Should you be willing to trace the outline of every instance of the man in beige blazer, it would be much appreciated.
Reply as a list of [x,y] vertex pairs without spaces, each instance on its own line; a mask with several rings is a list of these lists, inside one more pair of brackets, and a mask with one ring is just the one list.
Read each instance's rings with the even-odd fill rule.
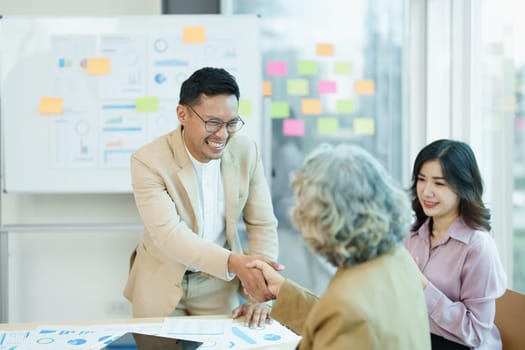
[[[124,294],[132,303],[134,317],[157,317],[192,314],[229,314],[238,304],[239,281],[250,294],[254,293],[263,300],[270,295],[260,270],[246,268],[246,263],[256,258],[272,263],[277,257],[278,244],[275,218],[268,186],[263,171],[260,151],[254,141],[235,133],[245,124],[238,114],[239,89],[233,77],[223,69],[206,67],[196,71],[182,84],[177,114],[181,126],[137,150],[131,157],[131,171],[133,190],[137,207],[145,227],[144,236],[131,256],[129,277]],[[245,224],[248,238],[248,255],[244,255],[238,231],[238,224],[241,216]],[[268,311],[264,304],[255,304],[251,310],[263,313],[265,318]]]

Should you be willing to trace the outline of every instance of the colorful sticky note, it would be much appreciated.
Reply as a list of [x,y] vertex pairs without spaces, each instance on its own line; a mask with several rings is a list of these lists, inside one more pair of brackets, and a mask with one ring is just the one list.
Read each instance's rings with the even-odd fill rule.
[[264,96],[272,96],[272,82],[270,81],[263,81],[262,86],[263,97]]
[[283,76],[287,75],[287,63],[284,61],[268,61],[266,64],[266,75],[269,76]]
[[288,118],[290,115],[290,110],[289,103],[284,101],[276,101],[271,103],[271,118]]
[[143,97],[137,97],[136,100],[136,111],[139,112],[157,112],[159,108],[159,101],[158,97],[154,96],[147,96]]
[[39,109],[39,113],[42,114],[62,114],[63,110],[63,98],[59,97],[42,97],[40,98]]
[[339,128],[339,122],[338,118],[319,118],[317,122],[317,125],[318,133],[322,135],[325,134],[334,134],[338,132]]
[[318,92],[319,94],[323,94],[336,93],[337,89],[337,85],[335,81],[321,80],[318,84]]
[[353,122],[354,133],[357,135],[373,135],[375,132],[375,122],[373,118],[355,118]]
[[303,136],[305,131],[305,124],[303,119],[284,119],[282,129],[284,137],[285,136]]
[[182,39],[183,43],[188,44],[198,44],[205,43],[206,39],[206,32],[205,27],[199,26],[189,26],[183,28],[183,34]]
[[333,56],[334,52],[334,48],[333,44],[325,43],[319,43],[318,45],[317,43],[316,50],[317,56]]
[[375,85],[373,80],[357,80],[355,83],[355,92],[356,94],[365,95],[374,95],[375,93]]
[[309,87],[308,82],[306,79],[289,79],[287,82],[287,91],[289,95],[303,96],[308,95],[309,91]]
[[239,99],[239,101],[238,112],[241,117],[244,116],[251,116],[252,114],[252,102],[251,100],[243,99]]
[[306,115],[310,115],[321,114],[322,112],[321,101],[318,99],[303,99],[301,102],[301,109],[302,113]]
[[110,73],[110,59],[107,57],[98,57],[94,58],[88,58],[87,60],[86,69],[88,74],[91,75],[106,75]]
[[334,63],[334,73],[338,75],[350,75],[352,71],[352,64],[349,62],[338,62]]
[[298,62],[298,74],[301,75],[314,75],[318,73],[318,64],[316,61],[310,60],[302,60]]
[[354,113],[355,111],[354,105],[352,99],[340,99],[336,101],[336,113],[343,113],[341,114],[348,113]]

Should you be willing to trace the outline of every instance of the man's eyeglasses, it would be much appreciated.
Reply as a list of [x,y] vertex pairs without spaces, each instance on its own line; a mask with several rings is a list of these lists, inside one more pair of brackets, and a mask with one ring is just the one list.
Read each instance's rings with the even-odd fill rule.
[[204,122],[206,131],[210,133],[214,133],[220,130],[224,125],[229,133],[234,133],[238,131],[243,127],[245,123],[240,116],[234,119],[227,122],[224,122],[220,120],[215,119],[205,120],[189,105],[187,105],[198,117],[202,121]]

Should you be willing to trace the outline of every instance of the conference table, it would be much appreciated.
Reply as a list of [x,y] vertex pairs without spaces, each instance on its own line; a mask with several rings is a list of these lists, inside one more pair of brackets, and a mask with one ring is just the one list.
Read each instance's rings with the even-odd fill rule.
[[300,337],[275,321],[261,328],[253,328],[245,326],[242,319],[232,320],[228,315],[215,315],[211,316],[197,316],[154,318],[140,318],[105,320],[90,320],[55,323],[0,323],[0,349],[15,349],[48,350],[53,349],[68,350],[99,349],[125,332],[133,332],[202,341],[206,350],[239,349],[263,349],[288,350],[295,349]]

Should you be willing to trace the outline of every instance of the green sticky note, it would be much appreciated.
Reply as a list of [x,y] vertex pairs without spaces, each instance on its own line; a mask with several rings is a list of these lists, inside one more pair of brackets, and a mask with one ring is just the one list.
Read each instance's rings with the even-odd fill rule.
[[350,75],[352,72],[352,64],[349,62],[338,62],[334,63],[334,73],[340,75]]
[[289,95],[303,96],[308,95],[309,91],[308,81],[304,79],[289,79],[287,82],[287,91]]
[[159,101],[158,97],[148,96],[146,97],[137,97],[136,100],[136,111],[139,112],[157,112],[159,109]]
[[238,112],[241,117],[244,116],[251,116],[252,114],[252,103],[250,100],[244,99],[239,99],[239,101]]
[[341,99],[336,101],[336,113],[354,113],[355,111],[353,101],[352,99]]
[[290,112],[289,103],[284,101],[275,101],[277,102],[272,102],[271,107],[271,118],[287,118],[290,116]]
[[375,122],[373,118],[355,118],[353,122],[354,132],[357,135],[373,135],[375,132]]
[[314,75],[318,73],[318,64],[316,61],[310,60],[302,60],[298,62],[298,74],[301,75]]
[[333,134],[338,132],[339,128],[339,120],[336,118],[321,118],[317,120],[317,125],[318,133],[321,134]]

